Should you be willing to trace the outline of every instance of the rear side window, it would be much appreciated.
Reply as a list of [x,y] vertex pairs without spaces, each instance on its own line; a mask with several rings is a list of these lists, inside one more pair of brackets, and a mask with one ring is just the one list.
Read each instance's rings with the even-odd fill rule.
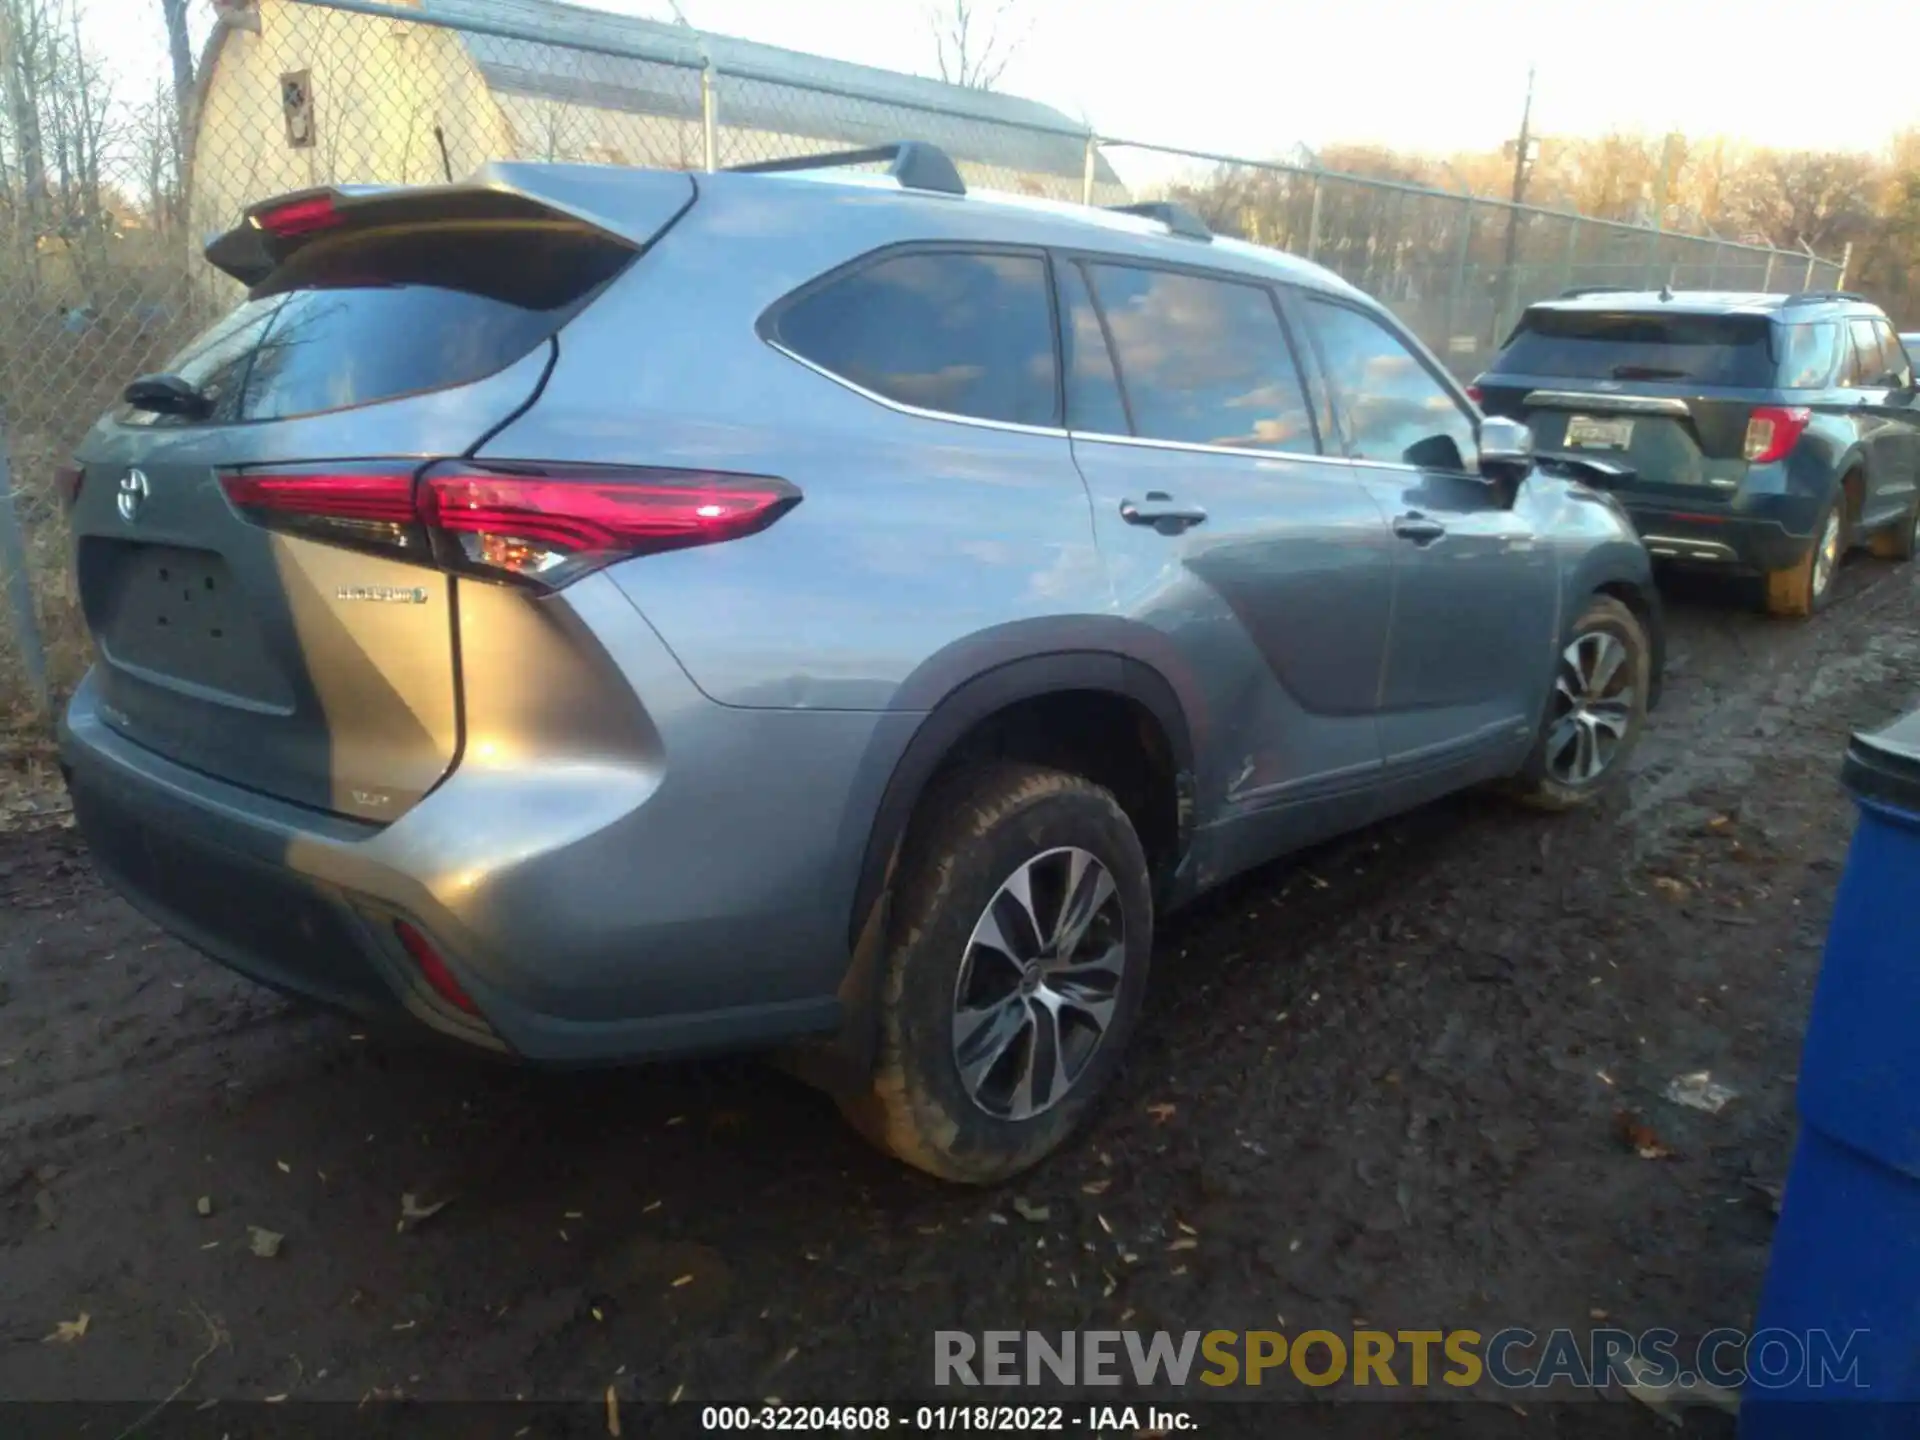
[[1681,381],[1738,388],[1771,388],[1775,371],[1767,317],[1622,312],[1537,310],[1526,313],[1495,367],[1502,374],[1590,379]]
[[1782,325],[1776,329],[1776,342],[1780,353],[1779,383],[1782,388],[1807,389],[1820,388],[1829,384],[1833,376],[1840,349],[1838,325],[1830,323]]
[[1318,446],[1294,357],[1270,293],[1263,287],[1172,272],[1102,264],[1089,267],[1095,291],[1116,351],[1121,381],[1138,436],[1197,444],[1317,454]]
[[[287,419],[471,383],[503,369],[549,338],[632,258],[633,251],[595,233],[571,226],[516,222],[474,226],[407,226],[326,237],[301,248],[243,302],[165,367],[202,390],[213,404],[211,423]],[[130,423],[176,425],[182,419],[129,410],[121,417]]]
[[896,403],[963,417],[1040,426],[1057,424],[1056,361],[1046,262],[1036,255],[932,251],[886,257],[836,278],[787,305],[775,320],[774,333],[782,345],[828,372]]
[[1848,321],[1852,355],[1843,382],[1850,385],[1873,388],[1902,383],[1906,368],[1906,358],[1890,328],[1883,323],[1864,317]]

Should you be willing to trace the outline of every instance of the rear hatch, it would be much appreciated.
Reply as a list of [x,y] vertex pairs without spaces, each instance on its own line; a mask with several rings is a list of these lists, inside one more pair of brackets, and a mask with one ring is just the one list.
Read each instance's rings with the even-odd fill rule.
[[535,399],[564,326],[692,201],[688,176],[629,173],[622,222],[615,227],[497,180],[417,190],[313,193],[263,205],[207,251],[214,262],[251,285],[247,297],[141,388],[146,404],[125,406],[98,424],[77,456],[82,478],[72,514],[80,595],[101,658],[97,674],[102,720],[131,740],[195,770],[296,803],[376,821],[396,818],[438,782],[458,754],[457,592],[411,502],[420,473],[438,458],[464,455]]
[[1532,428],[1538,451],[1587,454],[1629,467],[1635,476],[1618,488],[1653,501],[1720,507],[1731,500],[1755,459],[1769,458],[1765,441],[1785,438],[1788,423],[1769,429],[1750,424],[1770,411],[1767,392],[1779,389],[1783,371],[1776,329],[1766,315],[1540,307],[1528,311],[1490,372],[1477,383],[1485,411],[1523,420]]

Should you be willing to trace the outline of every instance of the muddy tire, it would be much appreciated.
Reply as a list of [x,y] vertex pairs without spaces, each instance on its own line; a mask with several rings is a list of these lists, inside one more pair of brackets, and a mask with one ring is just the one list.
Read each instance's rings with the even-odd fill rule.
[[994,763],[969,770],[940,785],[923,801],[901,862],[880,989],[880,1056],[871,1090],[840,1098],[844,1113],[869,1139],[908,1164],[948,1181],[988,1185],[1021,1173],[1059,1147],[1076,1130],[1117,1066],[1138,1013],[1150,961],[1153,915],[1148,863],[1134,828],[1111,794],[1081,777],[1036,766]]
[[1841,561],[1848,548],[1847,514],[1843,492],[1838,491],[1820,515],[1813,529],[1813,538],[1805,556],[1795,565],[1764,574],[1764,608],[1769,615],[1781,618],[1803,618],[1822,611],[1833,595]]
[[1871,553],[1879,558],[1902,563],[1910,562],[1920,548],[1920,496],[1900,520],[1873,533],[1869,542]]
[[1556,658],[1554,684],[1535,746],[1512,788],[1515,798],[1538,809],[1565,811],[1592,803],[1619,779],[1644,727],[1651,682],[1651,647],[1641,622],[1623,602],[1603,594],[1592,597],[1569,631]]

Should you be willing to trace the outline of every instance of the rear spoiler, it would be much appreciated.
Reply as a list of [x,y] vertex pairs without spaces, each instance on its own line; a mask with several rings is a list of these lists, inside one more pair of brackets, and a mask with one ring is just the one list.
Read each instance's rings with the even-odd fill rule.
[[209,240],[203,252],[210,263],[243,284],[254,286],[314,238],[352,228],[424,223],[528,220],[569,221],[585,225],[636,251],[644,248],[691,205],[696,193],[693,177],[681,171],[614,170],[607,167],[499,162],[484,166],[465,182],[420,186],[328,186],[287,193],[248,207],[235,227]]

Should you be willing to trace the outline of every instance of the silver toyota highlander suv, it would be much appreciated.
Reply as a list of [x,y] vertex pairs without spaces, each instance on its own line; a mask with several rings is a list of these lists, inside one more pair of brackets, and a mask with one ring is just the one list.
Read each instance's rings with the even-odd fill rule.
[[1662,643],[1647,557],[1621,510],[1568,460],[1535,459],[1523,426],[1487,418],[1383,308],[1315,265],[1219,237],[1174,205],[1107,211],[967,192],[948,156],[912,144],[716,174],[500,163],[457,185],[310,191],[258,205],[206,252],[248,297],[90,432],[71,480],[78,581],[99,657],[67,711],[62,749],[79,821],[103,874],[163,926],[258,981],[367,1014],[401,1012],[472,1045],[551,1065],[748,1048],[778,1050],[902,1160],[957,1181],[1013,1175],[1062,1144],[1113,1072],[1141,1005],[1157,916],[1270,858],[1483,781],[1556,809],[1588,800],[1622,769],[1658,688]]

